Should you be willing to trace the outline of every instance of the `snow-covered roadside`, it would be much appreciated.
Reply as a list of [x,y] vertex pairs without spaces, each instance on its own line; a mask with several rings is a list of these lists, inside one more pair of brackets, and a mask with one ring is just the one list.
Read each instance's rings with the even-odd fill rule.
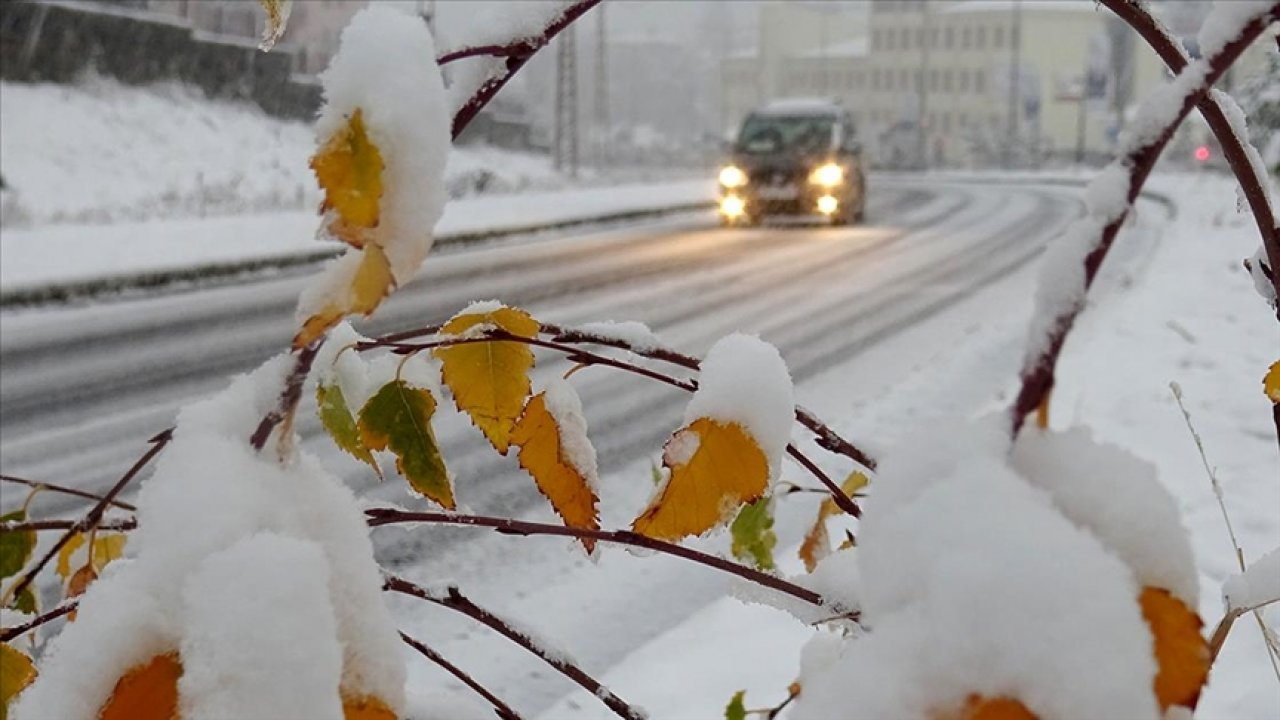
[[[1124,447],[1159,467],[1161,480],[1179,500],[1200,571],[1202,618],[1211,626],[1223,615],[1222,582],[1239,569],[1205,472],[1167,384],[1178,382],[1222,484],[1227,506],[1247,559],[1253,561],[1280,542],[1280,495],[1275,442],[1260,381],[1280,342],[1280,333],[1240,264],[1259,243],[1249,216],[1236,214],[1234,183],[1213,175],[1183,175],[1154,177],[1153,189],[1173,195],[1180,214],[1156,233],[1127,232],[1062,359],[1051,424],[1057,429],[1088,423],[1100,440]],[[798,671],[798,647],[814,632],[784,614],[722,598],[634,652],[604,675],[605,682],[649,710],[653,718],[675,719],[720,717],[733,691],[746,688],[748,709],[779,703]],[[965,342],[952,354],[922,366],[916,377],[857,407],[840,406],[850,381],[847,367],[796,389],[799,397],[826,418],[845,418],[837,426],[851,437],[880,444],[941,412],[975,412],[1003,406],[1010,399],[1031,299],[1029,274],[981,304],[1020,309],[971,325]],[[1196,716],[1202,718],[1259,718],[1280,716],[1280,691],[1254,621],[1238,622],[1215,667]],[[546,720],[607,717],[597,703],[571,694],[541,716]],[[779,546],[783,572],[798,573],[794,547]],[[1272,627],[1280,622],[1280,608],[1267,610]],[[875,381],[859,374],[858,385]]]
[[[316,240],[319,216],[312,210],[208,218],[119,223],[106,225],[52,225],[29,229],[6,229],[0,236],[0,287],[7,291],[219,264],[340,251],[341,243]],[[469,197],[450,202],[435,230],[438,241],[447,242],[453,237],[527,229],[627,214],[686,207],[712,202],[716,190],[713,180],[705,179]]]

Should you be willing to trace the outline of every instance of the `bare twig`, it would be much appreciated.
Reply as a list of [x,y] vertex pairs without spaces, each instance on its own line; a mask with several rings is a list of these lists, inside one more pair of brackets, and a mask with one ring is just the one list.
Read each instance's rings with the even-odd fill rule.
[[503,701],[461,669],[456,666],[424,643],[401,631],[400,636],[404,642],[428,659],[452,675],[491,704],[499,718],[503,720],[522,720],[522,717]]
[[57,607],[30,620],[21,624],[9,627],[0,628],[0,643],[6,643],[21,635],[67,614],[75,610],[78,605],[78,599],[70,599]]
[[16,596],[29,586],[37,575],[75,534],[88,532],[98,527],[108,506],[160,452],[172,439],[172,429],[166,429],[149,440],[151,446],[117,482],[94,506],[88,513],[66,530],[58,540],[32,568],[28,569],[13,587],[7,592],[11,596]]
[[[1123,211],[1108,221],[1097,238],[1091,242],[1083,263],[1083,292],[1087,294],[1108,252],[1162,151],[1183,119],[1242,53],[1280,14],[1280,6],[1256,16],[1242,28],[1238,36],[1226,44],[1213,56],[1205,60],[1206,71],[1193,90],[1186,95],[1177,113],[1167,121],[1153,139],[1131,148],[1111,166],[1121,168],[1128,174],[1129,184]],[[1057,361],[1067,337],[1084,305],[1083,298],[1056,312],[1046,341],[1029,356],[1020,374],[1021,388],[1010,410],[1011,435],[1016,436],[1027,416],[1038,408],[1053,388]]]
[[[1268,179],[1258,174],[1243,143],[1248,142],[1234,132],[1218,93],[1207,93],[1197,103],[1197,107],[1220,144],[1224,156],[1240,184],[1258,227],[1269,263],[1272,268],[1280,268],[1280,231],[1269,200]],[[1152,16],[1141,3],[1133,0],[1098,0],[1136,31],[1175,74],[1181,71],[1191,62],[1182,46],[1157,19]],[[1273,287],[1280,298],[1280,272],[1272,276]],[[1276,318],[1280,319],[1279,307]]]
[[[10,475],[0,475],[0,481],[24,485],[29,487],[42,489],[52,492],[93,500],[102,500],[101,496],[81,490],[46,482],[39,482]],[[113,500],[110,504],[115,507],[131,511],[136,511],[136,507],[123,501]]]
[[[1214,470],[1208,460],[1201,436],[1195,429],[1190,415],[1184,403],[1181,387],[1175,382],[1170,382],[1170,389],[1183,416],[1186,425],[1193,439],[1224,521],[1241,573],[1246,570],[1244,554],[1235,532],[1225,504],[1223,490]],[[1216,658],[1236,618],[1248,611],[1237,608],[1228,613],[1216,627],[1210,641],[1211,661]],[[1268,651],[1268,656],[1278,681],[1280,681],[1280,664],[1276,661],[1280,653],[1280,648],[1276,647],[1268,628],[1260,613],[1255,610],[1254,615]]]
[[461,613],[489,627],[530,652],[598,698],[617,715],[628,720],[645,720],[645,714],[624,701],[597,680],[561,654],[542,647],[525,633],[491,612],[477,605],[461,593],[456,586],[451,586],[443,593],[435,593],[402,578],[388,574],[385,578],[384,589],[425,600]]
[[526,536],[536,535],[581,538],[636,547],[679,557],[716,569],[799,599],[814,606],[845,610],[827,604],[820,594],[777,577],[718,557],[676,544],[654,539],[629,531],[616,531],[595,530],[524,521],[507,518],[467,515],[439,512],[414,512],[391,508],[368,508],[366,513],[370,527],[397,524],[416,523],[461,525],[489,528],[503,534]]

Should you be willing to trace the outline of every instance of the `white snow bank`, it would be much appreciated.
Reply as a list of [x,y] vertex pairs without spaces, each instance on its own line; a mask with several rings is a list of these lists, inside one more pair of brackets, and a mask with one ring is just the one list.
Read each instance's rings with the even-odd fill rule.
[[779,477],[782,456],[789,441],[794,415],[794,398],[790,374],[776,348],[754,336],[735,333],[719,340],[711,347],[701,365],[698,388],[685,410],[685,424],[704,417],[724,423],[739,423],[758,443],[769,461],[771,484]]
[[1245,572],[1230,577],[1223,586],[1223,594],[1228,609],[1249,609],[1280,600],[1280,548],[1275,548],[1249,565]]

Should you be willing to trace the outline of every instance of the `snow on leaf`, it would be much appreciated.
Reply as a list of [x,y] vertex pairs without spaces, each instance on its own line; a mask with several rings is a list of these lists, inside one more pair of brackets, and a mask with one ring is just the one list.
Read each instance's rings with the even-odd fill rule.
[[1142,612],[1154,638],[1154,650],[1158,668],[1154,683],[1155,693],[1162,712],[1175,705],[1194,709],[1202,688],[1207,680],[1210,663],[1210,655],[1207,644],[1201,634],[1202,623],[1198,615],[1166,590],[1146,586],[1138,597]]
[[337,269],[333,277],[335,284],[331,286],[320,309],[306,318],[303,326],[293,340],[293,348],[298,349],[304,347],[322,335],[347,315],[358,313],[366,315],[371,314],[395,287],[395,280],[386,255],[379,246],[372,244],[359,251],[348,251],[348,255],[338,259],[333,267]]
[[1280,359],[1271,365],[1263,380],[1264,391],[1267,397],[1275,404],[1280,404]]
[[[36,534],[34,530],[22,532],[10,532],[0,534],[0,579],[6,578],[16,574],[24,567],[29,560],[35,548],[36,542]],[[0,517],[0,522],[25,522],[27,518],[25,509],[19,509]]]
[[[592,486],[595,478],[585,476],[566,447],[572,442],[565,436],[578,432],[582,441],[586,441],[585,428],[564,427],[547,407],[547,393],[540,393],[530,399],[510,435],[510,443],[519,446],[519,462],[533,477],[539,489],[547,498],[568,527],[599,530],[598,499]],[[587,552],[591,554],[595,545],[595,539],[579,538]]]
[[266,12],[267,19],[259,45],[260,50],[267,51],[272,49],[284,33],[291,10],[292,0],[258,0]]
[[445,508],[453,509],[455,505],[452,485],[430,423],[436,409],[436,402],[428,390],[411,386],[401,380],[394,380],[382,387],[369,399],[359,413],[358,429],[361,441],[370,450],[389,450],[395,454],[397,468],[413,489]]
[[369,696],[351,698],[344,696],[342,700],[342,707],[344,720],[398,720],[395,712],[377,697]]
[[[505,455],[508,449],[511,432],[531,391],[529,372],[535,361],[531,348],[523,343],[506,341],[463,344],[438,348],[433,353],[441,360],[443,381],[453,393],[456,406],[468,415],[499,453]],[[502,306],[490,307],[486,305],[465,309],[442,327],[441,334],[459,336],[473,328],[488,325],[516,336],[528,338],[536,337],[540,327],[537,321],[520,309]]]
[[745,690],[739,690],[733,696],[725,709],[725,720],[745,720],[746,716],[746,711],[744,703]]
[[362,109],[357,108],[350,116],[346,124],[333,133],[312,158],[310,164],[324,193],[321,212],[326,214],[326,228],[330,234],[356,248],[363,248],[370,239],[370,231],[378,226],[380,218],[380,201],[383,194],[382,179],[384,164],[380,150],[369,138],[364,122]]
[[769,498],[762,498],[742,507],[730,528],[732,540],[731,549],[734,556],[741,560],[750,562],[756,567],[763,570],[774,570],[773,549],[778,541],[773,529],[774,521],[771,511],[771,502]]
[[322,425],[338,447],[359,460],[369,465],[382,479],[382,471],[369,449],[361,440],[357,425],[340,386],[336,382],[331,384],[320,383],[317,387],[317,404]]
[[728,515],[744,504],[759,499],[767,489],[770,474],[768,458],[753,437],[738,423],[724,423],[708,418],[698,418],[674,434],[665,445],[663,463],[671,471],[668,481],[649,506],[633,523],[634,531],[652,538],[675,541],[690,535],[700,535],[722,523]]
[[[840,509],[833,499],[827,498],[822,503],[814,523],[803,539],[799,551],[799,555],[808,572],[812,573],[820,561],[830,553],[829,538],[826,527],[827,519],[838,514]],[[865,474],[859,471],[852,471],[842,483],[841,489],[846,495],[851,497],[868,484],[869,480]]]
[[0,644],[0,720],[6,720],[10,701],[15,697],[33,681],[38,673],[31,659],[21,652],[11,647],[7,644]]
[[177,720],[179,716],[178,681],[184,671],[176,653],[167,653],[156,656],[146,663],[133,668],[124,674],[116,684],[110,696],[98,714],[98,720]]

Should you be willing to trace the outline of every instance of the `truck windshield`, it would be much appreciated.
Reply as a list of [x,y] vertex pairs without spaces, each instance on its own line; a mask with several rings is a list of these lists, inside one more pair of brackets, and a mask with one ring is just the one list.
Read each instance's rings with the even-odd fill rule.
[[827,116],[791,116],[751,115],[746,119],[737,142],[738,150],[750,154],[768,154],[781,152],[796,153],[816,153],[828,150],[832,144],[835,118]]

